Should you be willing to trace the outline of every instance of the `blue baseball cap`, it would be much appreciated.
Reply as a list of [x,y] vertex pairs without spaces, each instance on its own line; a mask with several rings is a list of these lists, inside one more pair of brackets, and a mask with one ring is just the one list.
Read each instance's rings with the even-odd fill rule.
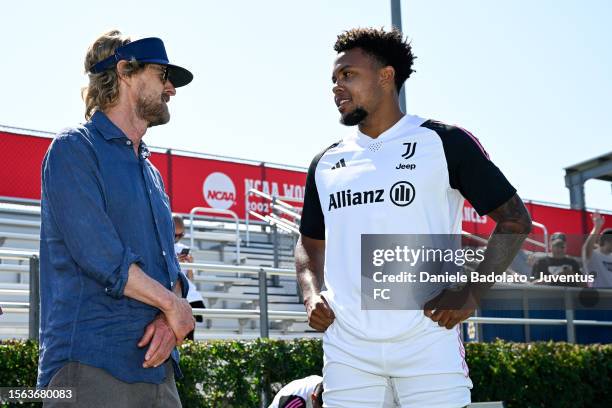
[[150,37],[137,40],[117,48],[114,54],[96,63],[89,71],[92,74],[100,73],[104,71],[115,67],[118,62],[122,60],[132,60],[132,58],[139,62],[146,63],[151,63],[163,65],[168,67],[168,79],[172,84],[176,88],[184,86],[190,83],[193,78],[193,74],[186,69],[170,63],[162,40],[154,37]]

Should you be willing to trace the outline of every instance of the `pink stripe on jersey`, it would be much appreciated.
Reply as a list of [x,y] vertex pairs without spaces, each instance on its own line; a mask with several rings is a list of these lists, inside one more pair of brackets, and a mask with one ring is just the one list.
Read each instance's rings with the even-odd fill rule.
[[460,129],[466,133],[477,145],[485,157],[489,160],[490,160],[490,158],[488,154],[482,145],[479,141],[472,133],[465,129],[458,126],[455,126],[459,129]]
[[462,360],[462,366],[464,373],[465,377],[469,377],[469,368],[466,362],[465,357],[466,355],[465,350],[461,337],[460,324],[462,324],[463,323],[459,323],[456,327],[457,327],[457,335],[459,350]]
[[284,408],[304,408],[305,406],[304,401],[300,398],[298,399],[294,399],[284,406]]

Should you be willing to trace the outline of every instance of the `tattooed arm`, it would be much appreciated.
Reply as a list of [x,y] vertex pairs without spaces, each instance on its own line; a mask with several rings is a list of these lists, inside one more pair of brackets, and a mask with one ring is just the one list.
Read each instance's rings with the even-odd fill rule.
[[511,199],[490,213],[488,214],[497,224],[495,229],[489,239],[487,247],[484,254],[484,259],[475,270],[480,273],[489,273],[502,274],[509,266],[520,249],[524,241],[531,230],[532,225],[530,216],[522,201],[519,196],[515,194]]
[[[510,200],[488,214],[497,224],[495,229],[490,238],[482,261],[476,269],[477,273],[484,274],[492,273],[503,274],[520,249],[523,242],[531,230],[531,218],[519,196],[515,194]],[[449,329],[468,318],[478,306],[478,302],[482,296],[493,284],[476,284],[472,283],[465,286],[460,292],[444,291],[438,296],[427,303],[424,308],[424,314],[440,325]]]

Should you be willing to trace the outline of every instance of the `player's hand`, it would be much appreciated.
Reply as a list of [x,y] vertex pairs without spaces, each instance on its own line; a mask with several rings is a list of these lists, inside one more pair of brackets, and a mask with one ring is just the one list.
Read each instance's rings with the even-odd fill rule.
[[456,291],[446,289],[433,299],[427,302],[424,307],[424,314],[441,327],[451,329],[471,316],[478,306],[478,302],[477,298],[467,285],[462,290]]
[[314,329],[323,332],[332,324],[335,319],[335,315],[324,297],[320,295],[313,295],[305,299],[304,303],[307,311],[309,325]]
[[190,333],[195,327],[195,320],[192,314],[192,308],[186,299],[180,298],[177,296],[173,296],[173,303],[172,307],[165,311],[163,311],[167,322],[175,335],[177,345],[181,345],[186,335]]
[[603,227],[604,223],[604,216],[603,216],[598,212],[596,212],[592,214],[592,221],[594,225],[594,227],[598,229],[599,230]]
[[138,347],[142,347],[149,346],[145,355],[145,360],[143,364],[143,368],[157,367],[166,361],[176,345],[176,338],[174,333],[168,324],[163,314],[159,314],[145,329],[144,335],[138,343]]

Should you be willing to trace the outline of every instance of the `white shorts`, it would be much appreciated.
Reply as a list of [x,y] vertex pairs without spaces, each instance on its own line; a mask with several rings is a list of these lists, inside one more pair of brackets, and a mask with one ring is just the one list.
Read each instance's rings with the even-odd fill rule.
[[471,404],[470,391],[472,384],[464,357],[465,353],[459,334],[459,327],[449,330],[440,327],[434,322],[428,319],[430,323],[426,323],[421,329],[401,340],[392,342],[369,341],[355,337],[342,328],[341,323],[337,320],[328,328],[323,338],[324,358],[323,380],[324,390],[323,398],[324,407],[337,408],[376,408],[380,407],[423,408],[459,408]]

